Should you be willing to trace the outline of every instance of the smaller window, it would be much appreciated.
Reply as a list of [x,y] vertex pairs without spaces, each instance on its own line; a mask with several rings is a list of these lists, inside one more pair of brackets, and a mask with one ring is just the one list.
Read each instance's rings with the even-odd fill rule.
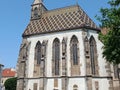
[[38,15],[38,9],[39,8],[35,7],[34,12],[34,16],[37,17]]
[[78,86],[76,85],[74,85],[73,88],[73,90],[78,90]]
[[97,81],[95,81],[95,90],[99,90],[99,82]]
[[38,84],[36,83],[34,83],[33,88],[33,90],[37,90]]

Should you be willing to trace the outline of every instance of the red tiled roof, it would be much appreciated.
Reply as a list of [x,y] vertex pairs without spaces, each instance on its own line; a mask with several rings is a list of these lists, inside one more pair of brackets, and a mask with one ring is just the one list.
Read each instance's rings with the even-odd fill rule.
[[15,70],[9,69],[4,69],[2,72],[2,77],[14,77],[16,73]]

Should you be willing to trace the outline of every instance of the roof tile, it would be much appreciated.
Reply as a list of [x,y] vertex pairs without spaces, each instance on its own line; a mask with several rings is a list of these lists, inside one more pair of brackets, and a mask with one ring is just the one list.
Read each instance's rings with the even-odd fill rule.
[[31,20],[29,24],[23,34],[23,37],[26,36],[37,34],[45,33],[49,32],[53,32],[67,30],[74,28],[84,26],[82,25],[86,25],[92,28],[97,29],[97,26],[95,24],[82,9],[77,5],[68,7],[65,8],[57,9],[49,11],[47,11],[43,14],[41,18],[37,20]]
[[4,69],[2,72],[2,77],[14,77],[16,73],[15,70],[9,69]]

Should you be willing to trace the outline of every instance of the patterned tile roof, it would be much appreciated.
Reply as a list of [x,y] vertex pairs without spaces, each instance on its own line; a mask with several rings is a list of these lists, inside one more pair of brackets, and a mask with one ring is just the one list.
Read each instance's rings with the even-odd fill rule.
[[43,13],[40,19],[36,20],[31,20],[23,34],[23,37],[26,36],[45,33],[51,32],[54,32],[68,30],[77,28],[86,27],[86,26],[93,29],[97,30],[97,26],[95,24],[82,9],[77,5],[73,6],[71,6],[63,8],[52,10],[47,11]]

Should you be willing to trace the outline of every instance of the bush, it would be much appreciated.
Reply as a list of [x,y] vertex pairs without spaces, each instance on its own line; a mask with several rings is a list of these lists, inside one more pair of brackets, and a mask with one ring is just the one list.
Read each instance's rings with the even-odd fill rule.
[[5,88],[5,90],[16,90],[17,78],[15,77],[16,78],[11,78],[6,80],[4,84]]

